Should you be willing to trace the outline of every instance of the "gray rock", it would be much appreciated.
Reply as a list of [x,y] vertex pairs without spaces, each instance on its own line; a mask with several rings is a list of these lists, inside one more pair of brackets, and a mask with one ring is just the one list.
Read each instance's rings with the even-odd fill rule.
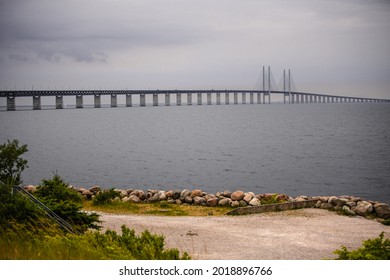
[[357,203],[353,201],[349,201],[344,204],[350,208],[355,207],[356,207]]
[[201,205],[206,204],[206,200],[202,197],[196,196],[193,198],[193,204],[196,205]]
[[365,216],[373,212],[373,208],[374,209],[372,204],[366,201],[359,201],[357,204],[357,205],[354,210],[357,215]]
[[240,207],[239,206],[239,202],[237,201],[231,201],[230,206],[234,208]]
[[330,198],[329,196],[328,203],[330,203],[335,206],[336,204],[337,199],[338,201],[338,197],[334,196],[331,196]]
[[246,193],[243,199],[246,203],[248,203],[252,200],[254,196],[253,193]]
[[141,200],[138,196],[134,195],[130,195],[128,201],[134,203],[139,203]]
[[247,207],[248,205],[248,203],[243,200],[242,200],[240,201],[239,202],[239,207]]
[[167,199],[167,197],[165,191],[159,191],[158,194],[159,195],[158,199],[159,201],[163,201]]
[[175,199],[174,199],[171,197],[170,196],[167,200],[167,203],[171,204],[175,204],[176,203]]
[[332,209],[333,207],[333,205],[332,204],[327,202],[328,203],[322,203],[321,207],[319,208],[324,209]]
[[382,203],[378,203],[374,205],[374,207],[375,211],[378,217],[384,219],[390,219],[390,208],[388,204]]
[[345,205],[342,207],[342,210],[347,214],[351,216],[355,216],[357,214],[352,210],[351,210],[349,206]]
[[250,207],[251,206],[257,206],[261,205],[261,203],[259,199],[255,197],[249,202]]
[[315,206],[316,208],[320,208],[323,202],[320,200],[318,200]]
[[183,203],[180,199],[176,199],[175,202],[177,205],[181,205]]
[[184,189],[181,193],[179,199],[183,201],[184,201],[185,198],[189,195],[190,195],[191,191],[187,189]]
[[175,200],[180,198],[181,192],[180,190],[175,190],[173,193],[173,197]]
[[229,198],[224,198],[220,200],[219,199],[218,205],[221,206],[229,206],[231,201],[233,201]]
[[231,198],[231,192],[227,190],[225,190],[222,194],[222,196],[229,198]]
[[89,191],[94,194],[98,193],[101,189],[99,186],[94,186],[90,188]]
[[193,202],[193,198],[189,195],[185,197],[184,202],[190,204],[194,203]]
[[148,202],[150,203],[154,203],[159,201],[159,195],[160,194],[156,193],[155,194],[147,199]]

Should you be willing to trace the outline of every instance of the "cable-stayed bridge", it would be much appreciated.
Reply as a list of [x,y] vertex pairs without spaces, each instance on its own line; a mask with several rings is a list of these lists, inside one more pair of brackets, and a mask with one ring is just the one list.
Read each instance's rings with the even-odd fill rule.
[[[42,108],[41,101],[41,97],[51,96],[55,97],[55,108],[60,109],[65,108],[64,103],[64,96],[75,96],[76,108],[84,108],[83,96],[93,96],[93,106],[96,108],[102,108],[101,96],[110,95],[110,107],[118,107],[117,95],[123,95],[126,97],[125,102],[126,107],[133,107],[133,96],[139,96],[139,106],[143,107],[147,106],[146,97],[152,95],[152,106],[166,105],[165,106],[175,105],[179,106],[184,105],[201,105],[205,104],[209,105],[234,104],[270,104],[273,95],[281,95],[284,103],[292,104],[297,103],[346,103],[369,102],[390,102],[390,99],[385,99],[362,97],[344,96],[318,93],[300,92],[296,90],[294,81],[293,81],[290,70],[284,70],[282,79],[278,86],[273,78],[269,65],[267,70],[263,67],[262,74],[257,81],[254,89],[212,89],[208,90],[202,89],[198,90],[194,89],[134,90],[30,90],[0,90],[0,98],[6,98],[6,107],[8,111],[16,110],[16,99],[19,97],[32,97],[32,105],[34,110],[39,110]],[[163,104],[159,104],[159,96],[163,96]],[[171,102],[171,96],[176,96],[175,103]],[[186,100],[181,99],[183,95],[186,96]],[[195,103],[192,96],[196,96]],[[204,96],[207,100],[204,104]]]

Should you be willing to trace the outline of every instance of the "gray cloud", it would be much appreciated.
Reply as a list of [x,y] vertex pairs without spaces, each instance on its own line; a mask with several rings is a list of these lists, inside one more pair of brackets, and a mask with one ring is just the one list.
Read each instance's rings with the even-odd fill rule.
[[[98,0],[91,1],[3,0],[0,4],[0,83],[16,83],[20,80],[46,82],[47,76],[66,77],[77,85],[100,83],[103,78],[107,83],[149,88],[174,86],[191,87],[220,87],[253,86],[262,65],[272,65],[276,81],[284,68],[291,68],[300,90],[333,90],[338,87],[351,89],[356,84],[364,82],[366,87],[379,85],[382,89],[378,95],[388,95],[388,91],[390,71],[390,59],[388,52],[390,41],[388,34],[390,27],[390,6],[388,1],[372,1],[300,0],[294,1],[276,0],[272,1],[250,0],[199,0],[195,1],[165,0],[114,1]],[[30,69],[38,69],[31,73]]]

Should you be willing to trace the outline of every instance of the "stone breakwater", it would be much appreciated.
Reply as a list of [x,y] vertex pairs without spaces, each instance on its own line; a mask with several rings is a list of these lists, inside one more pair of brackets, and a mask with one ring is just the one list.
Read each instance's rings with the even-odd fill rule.
[[[170,190],[166,191],[160,190],[152,190],[114,189],[118,196],[112,200],[133,203],[151,203],[162,202],[180,205],[194,205],[214,207],[218,206],[236,208],[254,208],[249,211],[242,210],[236,213],[250,213],[281,210],[306,207],[311,207],[339,211],[352,216],[358,215],[364,217],[368,216],[381,219],[390,219],[390,209],[389,205],[381,202],[361,199],[363,198],[344,195],[340,196],[305,196],[291,197],[285,194],[270,193],[258,194],[251,192],[244,192],[239,190],[232,192],[227,190],[213,194],[205,192],[199,189],[191,190],[186,189],[182,190]],[[86,200],[90,200],[101,193],[109,191],[109,189],[103,189],[97,186],[92,187],[88,189],[84,188],[76,188],[69,186],[78,191]],[[31,185],[24,188],[33,193],[37,187]],[[283,204],[283,206],[277,207],[268,205],[274,205]],[[298,203],[307,201],[309,203]]]

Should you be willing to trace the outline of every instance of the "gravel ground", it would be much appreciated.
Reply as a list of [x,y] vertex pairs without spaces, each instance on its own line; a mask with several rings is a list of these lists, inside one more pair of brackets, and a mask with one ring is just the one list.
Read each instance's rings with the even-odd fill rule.
[[116,215],[100,213],[104,229],[113,229],[119,231],[123,224],[139,233],[147,229],[152,233],[165,235],[166,248],[177,248],[182,252],[187,251],[193,259],[199,259],[204,260],[213,259],[232,260],[236,259],[243,260],[257,259],[274,260],[310,260],[333,259],[337,256],[332,252],[344,245],[350,249],[355,249],[361,246],[363,240],[370,238],[376,238],[384,230],[386,238],[390,237],[390,226],[385,226],[378,222],[360,217],[352,217],[342,216],[326,210],[318,209],[302,209],[287,211],[257,214],[242,216],[175,217],[170,217],[135,215]]

